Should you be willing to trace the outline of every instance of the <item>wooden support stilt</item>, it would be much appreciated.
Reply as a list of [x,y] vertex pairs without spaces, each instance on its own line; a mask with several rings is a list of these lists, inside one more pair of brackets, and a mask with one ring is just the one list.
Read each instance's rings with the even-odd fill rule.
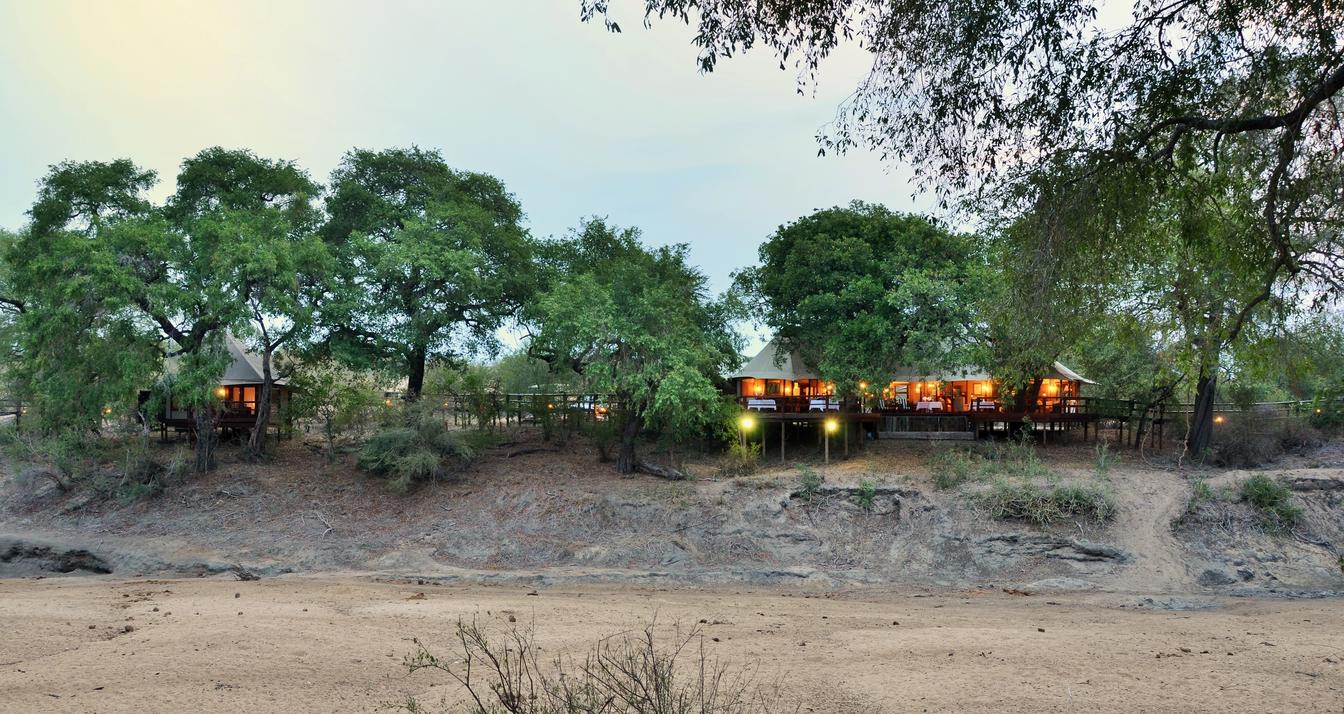
[[780,427],[780,455],[781,463],[784,463],[786,459],[785,455],[786,435],[786,423],[781,420]]

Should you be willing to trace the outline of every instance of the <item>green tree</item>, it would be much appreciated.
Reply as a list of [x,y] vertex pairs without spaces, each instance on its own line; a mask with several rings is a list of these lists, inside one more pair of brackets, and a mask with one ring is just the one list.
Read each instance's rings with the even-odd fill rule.
[[87,415],[92,405],[78,391],[79,380],[109,373],[113,365],[118,378],[108,384],[117,393],[100,399],[107,404],[130,400],[165,356],[177,359],[172,381],[172,399],[195,412],[196,471],[205,471],[214,464],[216,398],[213,393],[228,362],[223,342],[227,334],[247,329],[252,299],[260,299],[251,262],[283,231],[269,224],[279,214],[301,212],[311,186],[286,163],[260,161],[247,152],[231,152],[210,148],[184,162],[175,192],[164,207],[153,206],[142,197],[156,177],[128,161],[68,163],[55,166],[42,185],[32,212],[32,223],[17,251],[16,274],[22,274],[36,309],[24,328],[35,344],[24,352],[46,384],[32,390],[62,402],[80,401],[78,413]]
[[332,349],[353,364],[364,366],[398,365],[408,376],[408,395],[415,399],[423,389],[427,362],[433,359],[453,358],[494,343],[494,333],[534,290],[530,239],[521,225],[523,213],[515,198],[493,176],[450,169],[437,152],[415,149],[355,150],[347,154],[332,176],[327,205],[328,219],[321,232],[339,266],[332,300],[326,312]]
[[320,427],[324,442],[324,454],[328,464],[336,460],[338,442],[347,432],[373,420],[371,412],[382,405],[377,383],[371,374],[356,372],[336,363],[328,361],[306,364],[296,369],[291,382],[294,388],[292,408],[296,418],[315,419]]
[[[1199,352],[1196,445],[1203,441],[1217,378],[1215,359],[1270,302],[1305,283],[1337,295],[1344,283],[1340,225],[1344,213],[1344,123],[1338,120],[1344,68],[1338,5],[1310,0],[1260,0],[1231,4],[1208,0],[1144,0],[1134,5],[1126,22],[1102,16],[1093,0],[1047,0],[1043,3],[993,2],[971,6],[882,0],[719,2],[696,0],[645,0],[645,19],[670,18],[696,26],[701,70],[712,71],[722,58],[762,45],[796,66],[804,83],[839,45],[854,39],[869,53],[873,68],[838,114],[838,122],[818,135],[822,152],[863,146],[914,165],[923,185],[971,211],[1048,220],[1074,217],[1040,233],[1030,257],[1057,268],[1092,265],[1095,286],[1115,287],[1128,281],[1112,239],[1148,222],[1150,209],[1170,218],[1170,206],[1154,208],[1149,199],[1203,190],[1190,177],[1223,177],[1235,186],[1237,222],[1258,245],[1237,244],[1254,255],[1254,270],[1231,249],[1220,254],[1237,259],[1236,279],[1254,291],[1221,299],[1213,282],[1201,296],[1197,283],[1169,284],[1162,298],[1179,312],[1182,296],[1214,309],[1218,325],[1209,329],[1183,320],[1192,354]],[[997,357],[1019,376],[1069,342],[1044,329],[1023,328],[994,335]],[[1070,327],[1070,310],[1037,291],[1033,298],[1047,310],[1042,326]],[[601,18],[618,31],[608,0],[581,0],[582,19]],[[1019,306],[1032,293],[1020,271],[1001,285]]]
[[715,382],[739,363],[740,338],[730,324],[735,313],[729,300],[709,298],[704,275],[686,263],[686,245],[646,249],[636,228],[618,229],[597,218],[587,222],[559,247],[569,270],[526,308],[525,317],[534,330],[529,352],[558,369],[570,369],[579,375],[586,391],[613,395],[618,403],[621,433],[617,469],[625,475],[640,470],[666,475],[667,470],[641,460],[636,453],[637,440],[646,426],[674,439],[685,439],[711,428],[718,418],[719,393]]
[[129,414],[137,405],[137,391],[149,383],[161,367],[162,359],[154,330],[142,324],[136,299],[123,288],[122,275],[135,264],[121,249],[127,236],[136,232],[127,226],[148,219],[153,208],[142,194],[154,183],[155,175],[125,160],[106,163],[65,163],[54,166],[42,181],[26,227],[14,239],[5,256],[7,279],[6,303],[15,317],[14,334],[20,358],[12,364],[11,377],[20,382],[31,406],[31,421],[40,432],[78,434],[99,430],[107,408]]
[[251,340],[261,358],[263,383],[257,400],[255,422],[247,445],[254,458],[263,455],[275,380],[274,357],[277,351],[303,338],[314,326],[317,310],[324,304],[328,276],[334,266],[324,244],[315,232],[320,222],[320,213],[312,203],[319,189],[304,171],[290,162],[260,158],[248,150],[227,150],[218,147],[206,150],[184,163],[167,213],[177,225],[193,227],[197,233],[228,232],[232,240],[220,241],[224,259],[243,300],[249,323],[237,329]]
[[19,350],[17,328],[19,317],[25,309],[23,300],[18,296],[14,282],[10,274],[10,251],[17,240],[17,236],[0,228],[0,396],[17,397],[15,386],[12,382],[13,376],[8,368],[19,360]]
[[952,233],[918,216],[893,213],[883,207],[856,202],[847,207],[821,210],[778,229],[760,248],[760,265],[739,274],[737,281],[780,340],[795,349],[827,379],[834,382],[842,392],[852,393],[861,380],[879,382],[910,368],[930,373],[952,365],[967,365],[980,361],[975,302],[988,277],[987,267],[973,238]]

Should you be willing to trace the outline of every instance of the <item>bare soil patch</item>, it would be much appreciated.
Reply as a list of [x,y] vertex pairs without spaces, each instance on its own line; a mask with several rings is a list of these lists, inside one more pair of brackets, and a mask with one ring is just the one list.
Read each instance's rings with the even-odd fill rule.
[[872,591],[813,595],[739,589],[533,588],[438,585],[347,577],[281,577],[241,583],[230,577],[154,580],[104,577],[0,580],[0,692],[0,710],[31,712],[283,711],[288,712],[372,711],[410,696],[458,710],[461,692],[443,678],[407,675],[400,663],[416,636],[447,653],[456,619],[477,617],[487,628],[507,628],[509,618],[535,626],[538,640],[549,652],[582,655],[598,636],[641,626],[656,615],[660,622],[701,623],[710,653],[738,662],[759,662],[765,672],[781,676],[787,700],[802,704],[802,711],[837,713],[926,711],[989,712],[1160,711],[1337,711],[1344,692],[1344,612],[1335,601],[1208,601],[1187,612],[1147,607],[1142,599],[1109,596],[1024,596],[981,590],[927,594]]

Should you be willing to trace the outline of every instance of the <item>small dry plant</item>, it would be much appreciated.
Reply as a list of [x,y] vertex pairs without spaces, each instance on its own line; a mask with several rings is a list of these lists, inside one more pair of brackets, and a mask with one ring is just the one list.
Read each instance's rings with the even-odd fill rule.
[[[655,621],[639,632],[625,632],[599,639],[582,661],[560,656],[543,661],[532,628],[514,625],[494,639],[477,622],[458,621],[455,633],[457,654],[451,659],[440,658],[417,639],[415,653],[406,657],[405,664],[411,673],[432,669],[447,674],[468,693],[472,714],[761,714],[799,710],[781,704],[778,684],[763,684],[759,677],[759,666],[733,667],[706,653],[703,632],[697,627],[684,631],[678,624],[660,631]],[[429,711],[412,699],[400,707],[415,714]]]

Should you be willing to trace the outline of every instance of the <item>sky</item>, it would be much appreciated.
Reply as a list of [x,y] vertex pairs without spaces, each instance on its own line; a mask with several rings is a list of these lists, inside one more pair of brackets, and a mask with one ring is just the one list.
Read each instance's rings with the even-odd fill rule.
[[120,0],[113,2],[0,0],[0,226],[19,229],[47,167],[63,160],[129,159],[160,174],[154,198],[169,195],[179,162],[209,145],[250,149],[265,157],[295,160],[322,182],[348,149],[417,145],[441,150],[450,166],[497,175],[521,201],[534,236],[561,235],[588,216],[605,216],[618,225],[637,225],[651,244],[685,243],[715,292],[728,287],[731,272],[756,263],[756,248],[777,226],[817,209],[861,199],[903,210],[929,210],[935,201],[914,195],[909,171],[862,151],[819,158],[814,138],[868,67],[864,52],[847,47],[824,67],[817,84],[800,96],[794,70],[783,71],[767,51],[723,61],[713,74],[699,73],[690,29],[672,20],[643,29],[637,3],[614,2],[624,33],[578,20],[579,0],[493,0],[489,2],[347,2],[343,0],[236,0],[226,3]]

